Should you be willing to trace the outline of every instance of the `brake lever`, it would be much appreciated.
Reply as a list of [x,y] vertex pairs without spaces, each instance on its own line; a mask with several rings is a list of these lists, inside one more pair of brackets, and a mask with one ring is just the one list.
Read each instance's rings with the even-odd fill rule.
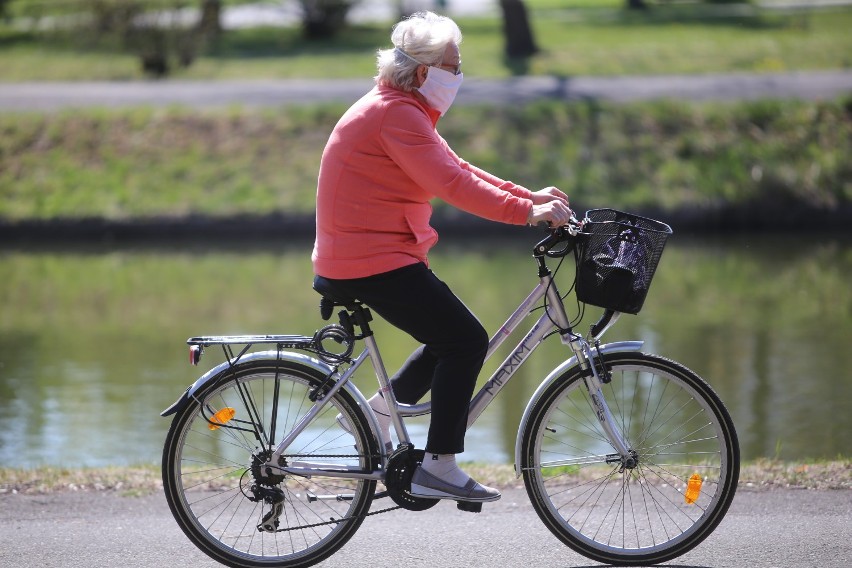
[[577,236],[582,230],[584,222],[579,220],[572,215],[568,222],[565,226],[570,236]]
[[549,221],[541,221],[536,225],[540,227],[545,227],[549,235],[535,246],[534,255],[539,256],[543,255],[552,258],[560,258],[565,256],[574,249],[574,244],[570,243],[563,249],[554,253],[550,248],[563,240],[566,236],[575,237],[582,232],[583,221],[579,221],[573,215],[566,224],[555,228]]

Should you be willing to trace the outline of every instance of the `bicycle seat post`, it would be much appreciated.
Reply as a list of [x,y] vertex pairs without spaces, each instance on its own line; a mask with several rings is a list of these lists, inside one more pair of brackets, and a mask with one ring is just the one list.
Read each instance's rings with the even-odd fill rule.
[[[389,378],[374,335],[371,332],[370,336],[364,337],[365,344],[370,356],[371,361],[377,378],[379,383],[379,389],[387,404],[391,418],[391,422],[397,435],[400,444],[411,444],[407,430],[399,414],[399,407],[391,386]],[[384,440],[387,442],[391,440]]]
[[[411,444],[407,430],[399,414],[399,407],[393,392],[387,372],[373,332],[368,323],[373,320],[370,310],[359,302],[344,305],[347,310],[342,310],[339,315],[341,325],[352,333],[356,339],[363,339],[376,375],[379,385],[379,389],[388,406],[392,424],[399,440],[400,444]],[[354,331],[355,326],[360,328],[360,334],[356,335]],[[387,442],[392,440],[383,440]]]

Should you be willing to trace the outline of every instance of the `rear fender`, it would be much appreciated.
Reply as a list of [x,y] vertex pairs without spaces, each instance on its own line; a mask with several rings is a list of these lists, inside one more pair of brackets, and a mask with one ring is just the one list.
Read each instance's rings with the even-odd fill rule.
[[[279,362],[291,362],[309,367],[323,375],[327,376],[334,372],[334,368],[319,360],[303,354],[286,351],[261,351],[244,355],[233,367],[237,367],[258,361],[266,361],[272,364]],[[233,368],[229,362],[225,361],[208,371],[198,379],[171,405],[159,415],[166,417],[177,413],[184,409],[196,394],[211,381],[218,379],[221,375]],[[354,384],[350,381],[343,387],[364,410],[372,424],[374,431],[378,431],[374,417],[371,412],[365,411],[369,407],[364,396]]]

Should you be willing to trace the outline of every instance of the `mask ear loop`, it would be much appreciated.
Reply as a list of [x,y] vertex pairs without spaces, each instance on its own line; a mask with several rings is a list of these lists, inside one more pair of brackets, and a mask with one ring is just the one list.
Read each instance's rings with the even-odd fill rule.
[[400,54],[411,61],[424,66],[429,67],[429,65],[421,62],[413,57],[407,53],[401,48],[397,46],[394,47],[394,52]]
[[401,48],[395,46],[394,51],[402,55],[408,59],[420,65],[426,65],[428,68],[428,65],[416,59],[407,53]]

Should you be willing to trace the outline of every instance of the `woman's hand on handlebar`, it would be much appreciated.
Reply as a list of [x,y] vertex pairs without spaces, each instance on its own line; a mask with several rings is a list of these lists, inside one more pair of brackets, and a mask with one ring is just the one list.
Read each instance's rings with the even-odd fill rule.
[[534,225],[544,221],[553,227],[559,227],[568,223],[573,218],[573,212],[566,204],[559,200],[554,200],[539,205],[533,204],[528,219],[529,224]]
[[532,193],[531,198],[533,205],[530,211],[528,220],[529,224],[534,225],[544,221],[555,228],[564,225],[573,217],[573,213],[569,206],[567,195],[555,187],[551,186]]
[[531,199],[534,205],[539,204],[543,204],[555,200],[561,201],[567,206],[569,205],[569,201],[567,195],[557,188],[552,186],[541,189],[536,192],[532,192]]

